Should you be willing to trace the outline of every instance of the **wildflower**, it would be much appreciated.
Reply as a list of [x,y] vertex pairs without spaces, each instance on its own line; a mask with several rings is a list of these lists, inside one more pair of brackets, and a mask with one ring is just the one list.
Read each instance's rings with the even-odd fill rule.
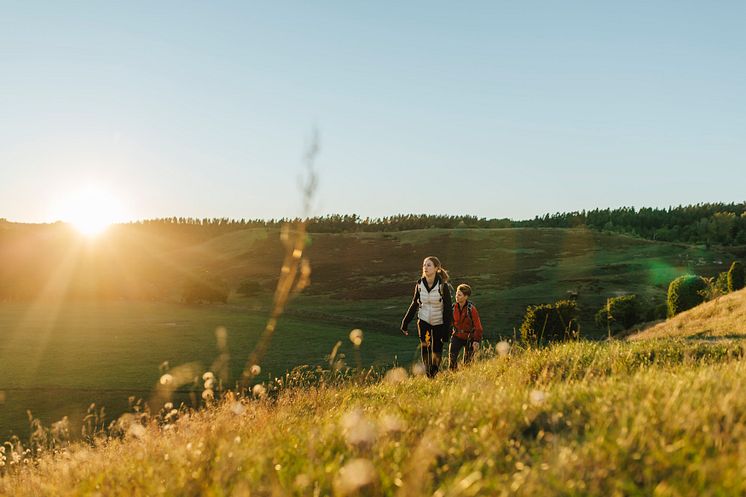
[[406,380],[408,376],[407,372],[404,368],[400,367],[396,367],[386,372],[384,379],[385,382],[394,384],[402,382]]
[[402,433],[405,429],[405,424],[403,420],[399,417],[395,415],[389,414],[385,414],[381,419],[379,424],[381,429],[384,433],[391,434]]
[[375,468],[369,459],[358,458],[351,461],[340,469],[334,481],[334,485],[335,493],[343,496],[356,494],[363,491],[363,489],[372,489],[375,485],[377,480]]
[[261,368],[259,365],[255,364],[251,366],[250,371],[251,375],[254,376],[258,376],[261,372]]
[[425,373],[425,366],[421,363],[417,363],[412,366],[412,375],[415,376],[423,376]]
[[259,398],[263,398],[266,394],[266,388],[261,384],[256,384],[252,389],[252,391],[253,395]]
[[546,398],[546,394],[542,391],[534,389],[530,392],[529,396],[529,400],[531,404],[535,405],[539,405],[543,403],[544,402]]
[[202,377],[203,380],[206,381],[210,379],[214,379],[215,378],[213,373],[209,371],[207,372],[205,372]]
[[498,353],[499,356],[507,356],[510,350],[510,344],[506,341],[501,341],[496,345],[496,349]]
[[146,429],[141,424],[137,423],[131,423],[127,431],[127,435],[139,439],[143,439],[146,434]]
[[361,344],[363,340],[363,331],[360,329],[354,329],[350,332],[349,337],[350,341],[354,344],[355,347],[359,347]]
[[311,485],[312,482],[310,477],[303,473],[298,474],[294,480],[294,485],[297,490],[302,491]]
[[172,375],[167,373],[163,375],[162,375],[160,379],[160,384],[163,385],[170,385],[173,383],[174,379]]
[[356,408],[344,415],[341,419],[341,427],[347,443],[351,446],[363,449],[371,447],[375,441],[376,437],[376,428],[364,415],[361,409]]
[[230,408],[232,413],[236,415],[240,415],[244,413],[245,409],[245,407],[241,402],[237,401],[236,401],[234,402],[233,402]]
[[214,398],[214,391],[211,389],[205,389],[202,393],[202,399],[206,401],[215,399]]
[[213,389],[214,385],[214,381],[212,378],[205,380],[204,387],[206,389]]

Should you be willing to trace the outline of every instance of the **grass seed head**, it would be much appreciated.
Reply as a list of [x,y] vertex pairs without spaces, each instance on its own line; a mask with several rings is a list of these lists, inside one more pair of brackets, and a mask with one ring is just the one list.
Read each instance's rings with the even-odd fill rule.
[[355,347],[359,347],[362,343],[363,339],[363,331],[360,329],[354,329],[350,332],[349,337],[350,341],[353,343]]
[[344,415],[341,420],[341,426],[343,434],[348,445],[355,448],[364,449],[370,448],[375,442],[377,434],[375,425],[367,419],[361,409],[356,408]]
[[334,481],[335,494],[343,496],[354,495],[368,491],[372,494],[377,481],[377,477],[374,465],[370,460],[362,458],[355,458],[340,469]]
[[264,398],[266,395],[266,388],[261,384],[257,384],[252,388],[252,392],[255,397],[260,398]]
[[506,341],[500,341],[496,346],[496,350],[499,356],[503,357],[508,355],[510,351],[510,344]]
[[412,375],[415,376],[421,376],[425,375],[426,372],[425,367],[422,363],[417,363],[412,366]]
[[546,399],[546,394],[540,390],[535,389],[530,392],[529,396],[529,400],[532,405],[541,405]]
[[231,404],[230,408],[231,412],[236,415],[241,415],[245,412],[246,408],[240,401],[235,401]]
[[386,373],[384,378],[384,382],[393,384],[400,383],[404,381],[408,378],[408,373],[404,368],[400,367],[390,369]]

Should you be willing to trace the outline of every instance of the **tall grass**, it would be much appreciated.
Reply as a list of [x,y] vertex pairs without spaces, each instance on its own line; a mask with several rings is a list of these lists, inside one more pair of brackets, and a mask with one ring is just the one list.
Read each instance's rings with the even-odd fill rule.
[[475,364],[430,380],[398,368],[385,372],[368,371],[366,375],[310,372],[300,370],[256,396],[237,398],[230,394],[208,410],[185,413],[166,425],[150,421],[119,439],[102,440],[96,447],[77,445],[17,466],[0,480],[0,494],[17,496],[64,495],[231,495],[437,495],[738,495],[746,491],[746,367],[743,344],[733,341],[709,343],[665,340],[640,342],[570,343],[543,349],[489,349]]

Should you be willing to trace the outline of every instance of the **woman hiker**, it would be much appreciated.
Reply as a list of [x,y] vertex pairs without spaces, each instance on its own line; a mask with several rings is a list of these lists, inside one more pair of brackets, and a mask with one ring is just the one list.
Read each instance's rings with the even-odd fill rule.
[[424,259],[422,267],[422,277],[416,284],[412,301],[401,323],[401,330],[404,335],[408,335],[408,325],[417,314],[417,331],[420,342],[422,362],[429,377],[434,377],[439,370],[444,343],[448,341],[452,320],[452,300],[448,283],[449,275],[437,257],[429,256]]

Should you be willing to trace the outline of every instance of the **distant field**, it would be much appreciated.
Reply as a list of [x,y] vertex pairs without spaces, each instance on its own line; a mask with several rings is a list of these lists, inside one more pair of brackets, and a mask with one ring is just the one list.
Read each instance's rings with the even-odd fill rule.
[[654,242],[613,234],[606,234],[578,229],[466,229],[462,230],[425,230],[397,233],[345,235],[314,235],[308,252],[313,268],[313,286],[295,301],[292,309],[313,312],[323,311],[330,318],[354,315],[368,320],[370,330],[394,333],[411,295],[423,256],[436,254],[450,271],[453,283],[467,282],[475,289],[473,299],[479,310],[489,338],[510,337],[520,324],[527,305],[548,302],[567,297],[569,292],[577,292],[581,313],[581,333],[590,337],[601,336],[605,331],[594,328],[593,317],[609,296],[634,293],[651,302],[663,303],[668,283],[678,275],[689,272],[710,276],[724,270],[733,258],[728,253],[696,247]]
[[[172,368],[197,361],[199,371],[209,370],[219,355],[214,331],[220,326],[227,328],[230,380],[237,380],[265,325],[266,315],[230,306],[193,306],[152,303],[68,303],[59,308],[48,304],[36,305],[0,304],[0,392],[4,392],[4,402],[0,403],[0,440],[6,439],[11,431],[22,434],[27,431],[26,408],[47,425],[67,415],[77,427],[90,402],[105,407],[113,416],[127,408],[127,398],[131,395],[147,400],[153,393],[160,377],[159,366],[167,360]],[[338,341],[343,342],[340,352],[346,355],[349,364],[356,365],[354,350],[348,338],[350,326],[316,323],[312,319],[282,318],[262,366],[261,380],[270,375],[281,375],[285,370],[301,364],[321,364]],[[391,364],[396,358],[409,364],[416,353],[416,340],[366,333],[360,359],[365,366],[374,363]]]
[[[476,290],[473,299],[478,306],[489,340],[513,336],[527,305],[554,301],[576,291],[581,309],[581,333],[589,338],[604,334],[593,325],[593,316],[609,296],[633,292],[651,301],[663,302],[668,281],[687,271],[710,276],[724,270],[733,257],[726,252],[650,241],[577,229],[436,229],[394,233],[312,234],[306,254],[312,263],[312,285],[290,303],[262,366],[264,375],[279,374],[297,365],[320,363],[339,339],[350,364],[355,362],[347,333],[357,326],[365,331],[362,364],[408,363],[417,357],[417,339],[401,337],[397,327],[409,302],[423,257],[437,254],[451,272],[453,283],[468,282]],[[148,399],[159,377],[159,365],[167,360],[172,367],[197,361],[206,371],[217,357],[215,329],[223,325],[228,331],[231,379],[237,379],[264,326],[283,253],[277,229],[251,229],[214,238],[196,245],[184,246],[166,239],[150,245],[131,241],[122,252],[123,242],[104,242],[94,265],[85,266],[86,253],[80,256],[89,278],[98,274],[91,269],[119,264],[115,272],[133,288],[156,288],[166,292],[161,303],[123,301],[104,303],[66,303],[57,309],[53,304],[0,303],[0,388],[6,400],[0,405],[0,439],[12,431],[23,433],[27,425],[25,410],[30,409],[47,424],[65,415],[78,420],[91,401],[117,412],[125,408],[129,394]],[[177,303],[184,274],[216,275],[234,289],[246,279],[259,282],[264,291],[254,299],[232,295],[227,305],[188,306]],[[34,241],[36,254],[46,253],[41,238]]]

